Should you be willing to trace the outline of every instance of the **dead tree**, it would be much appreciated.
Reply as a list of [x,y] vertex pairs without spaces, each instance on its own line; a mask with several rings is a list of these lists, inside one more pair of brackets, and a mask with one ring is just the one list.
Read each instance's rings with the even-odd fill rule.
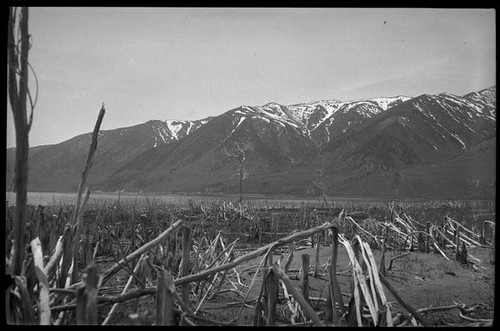
[[322,196],[323,203],[326,207],[328,205],[327,198],[327,190],[326,183],[327,179],[326,172],[325,168],[326,169],[325,165],[326,161],[324,155],[320,154],[320,155],[321,160],[320,167],[315,170],[315,178],[317,178],[313,181],[313,185],[315,189],[319,190]]
[[[11,275],[20,275],[24,256],[24,245],[25,237],[24,230],[26,219],[28,174],[29,131],[32,123],[34,107],[37,99],[33,100],[28,88],[28,71],[30,67],[28,61],[28,53],[30,46],[30,37],[28,31],[28,22],[29,12],[27,7],[18,8],[12,7],[9,10],[8,35],[8,95],[14,121],[16,134],[16,146],[15,177],[14,188],[16,192],[16,215],[14,229],[14,247],[11,265]],[[28,96],[31,107],[31,113],[28,121],[27,112],[27,106]]]
[[243,200],[243,194],[242,196],[243,186],[242,188],[243,181],[247,179],[249,175],[245,167],[246,156],[251,147],[248,143],[241,145],[236,141],[232,149],[228,151],[225,146],[223,152],[230,160],[237,160],[239,164],[238,181],[239,179],[239,202],[241,203]]

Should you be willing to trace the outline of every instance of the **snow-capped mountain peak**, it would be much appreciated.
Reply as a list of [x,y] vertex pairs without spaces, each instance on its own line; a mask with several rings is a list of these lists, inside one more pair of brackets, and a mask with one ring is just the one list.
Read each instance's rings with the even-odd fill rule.
[[386,110],[399,104],[406,101],[411,99],[411,97],[405,96],[398,96],[394,97],[382,97],[370,99],[371,100],[375,102],[384,110]]
[[176,141],[190,134],[203,125],[210,121],[213,117],[208,117],[200,120],[191,121],[189,120],[170,120],[172,119],[157,121],[152,121],[151,120],[152,124],[151,128],[153,132],[154,142],[153,146],[154,148],[158,146],[158,144],[167,144],[173,141]]

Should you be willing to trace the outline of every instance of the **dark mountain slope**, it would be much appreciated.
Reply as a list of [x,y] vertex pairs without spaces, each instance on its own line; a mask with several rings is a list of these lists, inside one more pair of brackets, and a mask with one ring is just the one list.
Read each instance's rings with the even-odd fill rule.
[[[179,136],[185,136],[187,131],[184,127],[188,127],[192,132],[209,119],[194,122],[184,121],[178,125],[179,130],[174,136],[170,130],[172,121],[150,121],[135,126],[110,130],[100,130],[98,140],[98,147],[95,154],[91,172],[87,181],[90,186],[107,178],[126,162],[145,151],[177,140]],[[85,164],[91,141],[91,132],[70,139],[59,144],[40,146],[30,148],[29,159],[29,191],[75,191],[81,178],[81,172]],[[14,149],[9,149],[7,156],[7,183],[13,180]]]
[[199,129],[194,133],[175,143],[146,151],[126,164],[113,174],[109,180],[109,189],[132,188],[141,189],[135,185],[138,181],[155,191],[168,191],[186,189],[201,191],[215,187],[232,186],[235,179],[231,177],[236,173],[236,162],[229,160],[224,151],[231,151],[236,143],[245,147],[248,161],[246,165],[251,176],[257,176],[274,172],[287,167],[302,159],[309,151],[314,149],[314,145],[304,133],[292,125],[262,114],[254,109],[240,107],[227,112],[214,119]]
[[[275,103],[258,106],[240,106],[215,117],[197,121],[151,121],[132,127],[100,132],[97,152],[88,182],[91,189],[110,191],[120,190],[158,192],[236,192],[238,188],[238,162],[225,154],[240,145],[246,152],[245,168],[249,176],[243,185],[246,193],[318,194],[317,182],[324,182],[328,195],[363,196],[420,197],[424,196],[463,197],[492,196],[496,178],[491,169],[496,156],[496,86],[461,96],[444,93],[433,95],[424,94],[415,98],[402,97],[378,98],[342,102],[334,99],[286,106]],[[41,146],[30,149],[30,191],[76,191],[91,139],[89,132],[56,145]],[[13,180],[14,149],[7,151],[7,184]]]

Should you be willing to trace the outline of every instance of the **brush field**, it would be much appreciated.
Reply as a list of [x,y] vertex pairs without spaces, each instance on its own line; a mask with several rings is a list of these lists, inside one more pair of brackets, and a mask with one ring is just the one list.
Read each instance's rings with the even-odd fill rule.
[[[395,236],[393,242],[388,241],[384,259],[377,240],[384,237],[377,225],[391,220],[391,210],[397,212],[421,223],[440,224],[447,216],[470,230],[480,229],[485,220],[495,222],[495,203],[490,201],[406,201],[393,204],[382,201],[372,202],[363,199],[331,201],[326,205],[315,202],[285,203],[249,200],[240,204],[227,201],[203,201],[189,199],[181,203],[171,203],[154,199],[136,200],[118,199],[88,203],[83,214],[84,228],[80,236],[79,269],[81,278],[87,265],[95,263],[98,275],[103,275],[123,259],[153,240],[178,221],[182,220],[182,228],[145,252],[142,257],[134,257],[108,279],[99,290],[98,324],[158,324],[158,295],[157,290],[161,266],[167,266],[174,280],[226,264],[283,238],[330,222],[337,226],[339,235],[354,238],[353,226],[338,220],[341,213],[364,229],[358,233],[371,247],[377,266],[384,263],[388,269],[391,258],[409,253],[394,260],[387,271],[387,279],[405,301],[422,315],[428,325],[439,326],[488,324],[493,317],[495,276],[494,246],[470,247],[467,252],[473,257],[467,265],[454,260],[454,249],[448,246],[444,253],[451,259],[446,259],[435,251],[403,248]],[[257,309],[263,280],[263,256],[255,256],[234,267],[188,283],[184,305],[189,307],[175,306],[173,324],[218,325],[263,325],[266,313],[260,316]],[[321,320],[325,320],[328,288],[328,269],[332,254],[332,242],[326,233],[319,232],[288,244],[278,246],[271,252],[272,260],[283,269],[286,261],[288,278],[299,291],[304,277],[301,255],[309,254],[309,303]],[[45,205],[28,205],[27,245],[38,236],[46,262],[51,255],[73,212],[74,206],[69,203],[53,203]],[[303,310],[283,287],[278,288],[275,325],[312,325]],[[57,289],[51,292],[52,324],[75,324],[74,296],[63,297]],[[337,260],[337,279],[345,304],[351,297],[352,265],[345,246],[339,245]],[[387,300],[394,319],[402,326],[415,324],[408,313],[388,291]],[[189,228],[192,247],[189,260],[190,270],[182,275],[181,253],[183,228]],[[6,205],[6,234],[12,233],[13,207]],[[365,306],[361,312],[364,326],[374,325]],[[57,266],[53,275],[49,273],[49,285],[56,288]],[[494,242],[492,228],[486,232],[486,241]],[[133,293],[127,301],[120,296],[127,292]],[[11,249],[9,236],[6,242],[6,253]],[[118,304],[110,315],[112,304]],[[36,298],[36,286],[31,295]],[[291,249],[295,253],[290,260]],[[183,315],[188,310],[192,315]]]

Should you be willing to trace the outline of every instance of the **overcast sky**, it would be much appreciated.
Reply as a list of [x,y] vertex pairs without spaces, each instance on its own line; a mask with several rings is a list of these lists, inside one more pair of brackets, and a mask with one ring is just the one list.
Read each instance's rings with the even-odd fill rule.
[[[459,95],[496,85],[496,60],[495,9],[434,9],[246,8],[30,8],[29,25],[32,44],[28,59],[36,71],[39,83],[39,98],[30,135],[30,146],[58,143],[80,134],[92,131],[102,102],[106,105],[106,112],[101,129],[111,129],[139,124],[152,119],[184,119],[193,120],[219,114],[241,105],[261,105],[271,101],[286,105],[303,102],[330,99],[350,100],[373,97],[448,92]],[[8,108],[7,147],[15,146],[12,116]]]

